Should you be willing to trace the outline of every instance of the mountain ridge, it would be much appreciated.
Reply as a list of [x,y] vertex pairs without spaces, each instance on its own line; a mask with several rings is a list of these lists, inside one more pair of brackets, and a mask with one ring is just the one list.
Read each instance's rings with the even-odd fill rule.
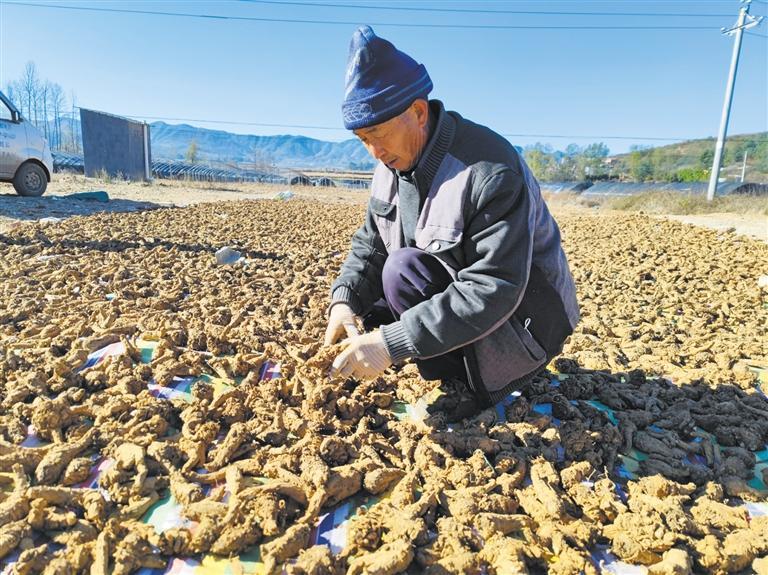
[[331,168],[349,170],[371,170],[375,164],[361,143],[355,138],[337,142],[325,141],[298,135],[285,135],[267,136],[236,134],[229,132],[196,127],[186,124],[168,124],[164,122],[152,122],[150,127],[152,154],[154,159],[185,160],[193,142],[197,162],[237,163],[240,167],[321,168]]

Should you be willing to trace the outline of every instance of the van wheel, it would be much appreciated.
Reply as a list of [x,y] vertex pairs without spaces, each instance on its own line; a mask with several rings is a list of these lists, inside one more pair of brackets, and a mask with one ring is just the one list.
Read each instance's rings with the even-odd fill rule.
[[32,162],[27,162],[18,169],[15,175],[13,182],[14,187],[19,195],[24,196],[40,196],[45,192],[47,185],[47,177],[45,172],[42,167]]

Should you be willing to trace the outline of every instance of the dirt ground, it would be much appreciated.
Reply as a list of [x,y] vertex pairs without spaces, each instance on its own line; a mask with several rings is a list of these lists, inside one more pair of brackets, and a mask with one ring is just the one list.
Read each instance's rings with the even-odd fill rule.
[[706,227],[717,231],[730,232],[755,238],[768,243],[768,216],[755,214],[740,214],[714,213],[712,214],[688,215],[675,215],[663,216],[669,219],[683,223]]
[[[2,184],[0,188],[0,233],[15,221],[32,221],[50,217],[63,218],[75,215],[85,215],[103,211],[124,212],[177,206],[182,207],[204,202],[211,202],[254,199],[268,199],[289,189],[299,198],[312,198],[331,203],[339,202],[364,203],[367,197],[366,192],[343,189],[293,187],[272,185],[187,182],[156,180],[150,184],[134,182],[108,182],[82,176],[56,174],[42,198],[22,198],[17,195],[10,184]],[[72,193],[106,191],[111,200],[107,203],[69,198]]]
[[[768,245],[753,238],[647,216],[553,205],[581,302],[581,321],[560,356],[526,386],[493,408],[479,410],[464,388],[422,379],[412,363],[394,367],[373,382],[328,376],[329,362],[339,350],[321,348],[330,287],[364,213],[366,191],[296,189],[291,200],[272,200],[282,187],[156,183],[152,185],[103,183],[68,176],[54,182],[44,199],[0,196],[0,404],[0,567],[11,573],[132,573],[145,568],[173,571],[174,558],[187,558],[194,565],[226,560],[234,572],[253,573],[254,556],[265,565],[260,572],[298,574],[426,574],[768,573],[768,404],[764,376],[768,367],[768,287],[758,283],[768,272]],[[179,521],[157,528],[146,517],[171,496]],[[112,199],[105,203],[72,199],[68,193],[105,189]],[[235,265],[218,265],[214,253],[226,245],[243,255]],[[346,510],[352,517],[318,538],[322,522]]]

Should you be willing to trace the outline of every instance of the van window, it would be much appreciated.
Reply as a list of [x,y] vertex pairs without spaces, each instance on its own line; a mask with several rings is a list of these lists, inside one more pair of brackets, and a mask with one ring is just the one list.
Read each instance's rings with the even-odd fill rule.
[[11,111],[4,102],[0,101],[0,120],[12,121],[12,116]]

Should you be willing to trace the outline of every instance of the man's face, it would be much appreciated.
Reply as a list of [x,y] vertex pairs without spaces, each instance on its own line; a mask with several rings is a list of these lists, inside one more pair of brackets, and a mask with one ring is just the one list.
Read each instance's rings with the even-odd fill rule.
[[390,168],[402,171],[409,171],[415,166],[428,140],[427,114],[428,106],[426,100],[417,100],[403,113],[385,122],[370,127],[354,130],[354,134],[360,139],[371,156],[381,161]]

